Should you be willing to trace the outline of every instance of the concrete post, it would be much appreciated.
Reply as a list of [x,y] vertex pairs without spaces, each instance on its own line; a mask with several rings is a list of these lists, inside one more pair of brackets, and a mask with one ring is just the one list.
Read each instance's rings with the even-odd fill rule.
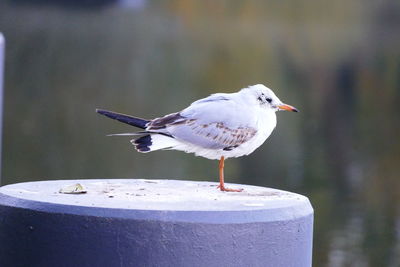
[[[98,266],[233,266],[310,267],[312,254],[313,210],[307,198],[301,195],[269,188],[241,185],[228,185],[234,188],[239,187],[244,188],[243,192],[236,193],[218,191],[216,183],[167,180],[64,180],[23,183],[4,186],[0,188],[0,252],[1,266],[7,267],[24,266]],[[78,194],[62,194],[59,190],[75,183],[81,184],[87,193]]]
[[4,81],[3,77],[4,73],[5,50],[5,40],[3,35],[0,31],[0,186],[2,185],[2,181],[1,177],[2,173],[2,168],[1,164],[2,160],[2,138],[3,118],[3,95],[4,97],[3,89],[3,85]]

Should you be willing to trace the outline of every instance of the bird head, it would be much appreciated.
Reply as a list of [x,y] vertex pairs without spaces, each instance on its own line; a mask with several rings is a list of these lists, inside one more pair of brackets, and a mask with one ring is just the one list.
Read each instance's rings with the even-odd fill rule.
[[242,89],[250,98],[250,101],[261,106],[263,108],[269,109],[274,111],[285,110],[294,112],[298,112],[298,111],[295,107],[285,104],[276,96],[272,90],[265,86],[261,84],[257,84],[257,85],[250,86],[246,88]]

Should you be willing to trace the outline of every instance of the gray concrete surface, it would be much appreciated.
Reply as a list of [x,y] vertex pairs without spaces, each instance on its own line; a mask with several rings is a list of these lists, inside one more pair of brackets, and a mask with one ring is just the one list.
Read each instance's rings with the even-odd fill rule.
[[[217,183],[167,180],[114,179],[112,180],[67,180],[32,182],[4,186],[0,188],[0,257],[5,266],[56,266],[300,266],[311,266],[313,215],[313,210],[307,198],[301,195],[269,188],[229,184],[233,188],[243,188],[244,192],[222,192],[216,189]],[[62,194],[59,190],[79,182],[87,192],[82,194]]]

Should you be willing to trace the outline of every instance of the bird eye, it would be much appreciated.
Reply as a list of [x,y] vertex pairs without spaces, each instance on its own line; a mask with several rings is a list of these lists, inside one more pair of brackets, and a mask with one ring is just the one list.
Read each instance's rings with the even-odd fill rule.
[[270,103],[272,102],[272,98],[266,98],[266,101]]

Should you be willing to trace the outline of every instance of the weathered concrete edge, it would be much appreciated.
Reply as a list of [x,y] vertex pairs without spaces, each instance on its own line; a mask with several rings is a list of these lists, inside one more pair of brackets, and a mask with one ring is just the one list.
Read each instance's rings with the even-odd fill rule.
[[185,211],[163,210],[143,210],[121,209],[94,207],[67,205],[36,201],[21,199],[0,193],[0,206],[23,209],[41,211],[39,212],[66,214],[74,215],[102,217],[109,218],[120,218],[136,220],[174,221],[178,222],[219,224],[224,223],[241,223],[264,222],[275,222],[293,220],[313,215],[314,211],[309,201],[303,202],[296,206],[275,210],[262,209],[254,210],[222,211]]

